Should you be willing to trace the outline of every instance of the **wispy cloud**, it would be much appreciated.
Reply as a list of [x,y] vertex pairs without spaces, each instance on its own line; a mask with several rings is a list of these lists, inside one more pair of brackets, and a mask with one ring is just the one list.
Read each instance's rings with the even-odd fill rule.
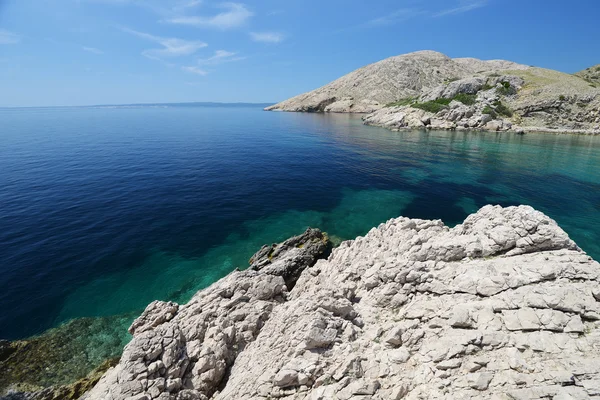
[[217,50],[213,56],[206,58],[197,60],[199,65],[216,65],[231,62],[240,61],[245,59],[245,57],[238,56],[237,53],[224,50]]
[[253,40],[257,42],[274,43],[278,43],[282,42],[285,38],[283,34],[276,32],[251,32],[250,35],[252,39]]
[[0,45],[15,44],[19,43],[21,39],[22,38],[18,35],[12,32],[6,30],[0,29]]
[[208,73],[207,71],[196,66],[183,66],[182,69],[184,71],[195,74],[203,76],[207,75]]
[[391,25],[400,22],[405,21],[417,16],[424,14],[425,12],[422,10],[414,8],[402,8],[404,9],[399,9],[386,15],[369,20],[366,24],[366,26],[378,26]]
[[209,70],[206,70],[205,67],[213,67],[221,64],[244,60],[247,57],[240,57],[237,53],[224,50],[217,50],[212,56],[205,58],[201,58],[197,60],[197,66],[186,66],[182,67],[182,70],[191,73],[199,75],[204,76],[209,74]]
[[440,11],[434,14],[433,17],[440,17],[450,15],[459,14],[483,7],[487,5],[489,1],[487,0],[460,0],[458,5],[455,7]]
[[87,52],[99,55],[101,55],[105,53],[101,50],[93,47],[83,46],[82,49],[83,50]]
[[[349,29],[382,27],[399,23],[411,20],[417,17],[433,18],[452,15],[459,14],[483,7],[489,4],[490,0],[457,0],[447,2],[454,6],[453,7],[441,10],[433,10],[422,7],[401,8],[387,14],[370,20],[364,23]],[[337,32],[343,32],[349,30],[346,28]]]
[[200,49],[207,46],[206,42],[198,41],[191,41],[175,38],[165,38],[134,30],[127,28],[123,28],[124,31],[131,34],[146,40],[154,42],[162,46],[163,48],[143,50],[142,55],[152,59],[158,59],[175,57],[192,55]]
[[224,30],[236,28],[244,25],[254,14],[242,3],[221,3],[218,7],[224,9],[224,11],[212,16],[181,16],[167,19],[166,22],[174,24],[187,25],[200,27],[213,28]]
[[188,1],[180,2],[173,7],[173,10],[184,10],[197,7],[203,3],[202,0],[190,0]]
[[203,2],[200,0],[172,0],[168,1],[162,0],[76,0],[80,3],[97,3],[115,6],[136,6],[150,11],[164,18],[168,18],[173,17],[201,5]]

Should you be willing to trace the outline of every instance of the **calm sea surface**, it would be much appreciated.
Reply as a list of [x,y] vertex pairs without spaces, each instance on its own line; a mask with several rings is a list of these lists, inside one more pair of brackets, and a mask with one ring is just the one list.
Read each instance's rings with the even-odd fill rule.
[[248,258],[263,244],[280,241],[313,225],[341,239],[354,238],[389,218],[399,216],[440,219],[453,226],[487,203],[506,205],[529,204],[553,217],[587,253],[600,260],[600,137],[533,134],[522,136],[510,134],[443,132],[394,132],[362,125],[360,118],[347,115],[268,113],[256,107],[125,107],[111,108],[2,109],[0,117],[0,338],[12,339],[28,337],[76,318],[122,316],[114,319],[102,318],[96,343],[108,343],[117,351],[128,338],[123,331],[133,316],[154,299],[185,301],[194,293],[238,267],[246,267]]

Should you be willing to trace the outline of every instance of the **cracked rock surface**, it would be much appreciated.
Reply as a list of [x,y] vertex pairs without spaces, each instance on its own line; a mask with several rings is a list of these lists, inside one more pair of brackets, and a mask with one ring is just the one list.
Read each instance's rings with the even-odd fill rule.
[[355,240],[344,242],[326,259],[304,269],[292,290],[288,291],[279,267],[269,273],[270,263],[259,270],[237,271],[196,295],[188,305],[154,302],[134,325],[134,336],[117,367],[109,371],[86,399],[312,399],[362,400],[367,399],[584,399],[600,397],[600,265],[584,253],[553,220],[528,206],[512,207],[486,206],[451,230],[440,221],[394,218]]

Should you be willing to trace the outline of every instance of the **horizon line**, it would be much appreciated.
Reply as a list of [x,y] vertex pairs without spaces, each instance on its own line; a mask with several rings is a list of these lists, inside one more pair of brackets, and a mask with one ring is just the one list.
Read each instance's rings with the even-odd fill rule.
[[112,103],[100,104],[78,105],[70,105],[28,106],[0,106],[0,109],[20,109],[43,108],[89,108],[112,107],[127,107],[158,106],[181,105],[254,105],[259,106],[276,104],[276,102],[221,102],[200,101],[196,102],[171,102],[149,103]]

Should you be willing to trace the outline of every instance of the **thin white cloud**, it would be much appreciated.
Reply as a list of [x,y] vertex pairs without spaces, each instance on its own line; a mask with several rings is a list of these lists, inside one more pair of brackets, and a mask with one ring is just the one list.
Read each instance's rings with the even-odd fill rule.
[[199,59],[198,62],[199,65],[217,65],[230,62],[240,61],[245,59],[245,57],[241,57],[237,55],[237,53],[224,50],[217,50],[213,56],[203,59]]
[[206,42],[198,41],[191,41],[175,38],[165,38],[134,30],[127,28],[123,28],[123,31],[144,39],[145,39],[156,43],[164,47],[157,49],[150,49],[142,51],[142,55],[152,59],[158,59],[175,57],[192,55],[200,49],[207,46]]
[[200,6],[203,2],[202,0],[172,0],[168,1],[162,0],[76,0],[80,3],[96,3],[114,6],[136,6],[150,11],[158,15],[163,18],[171,18],[179,16],[183,13],[196,7]]
[[486,6],[488,4],[488,0],[461,0],[457,6],[453,8],[448,9],[438,12],[433,15],[435,17],[440,17],[449,15],[460,14],[466,12]]
[[213,16],[181,16],[167,19],[166,22],[174,24],[187,25],[200,27],[213,28],[224,30],[236,28],[244,25],[254,14],[242,3],[222,3],[218,6],[226,11],[224,11]]
[[196,66],[183,66],[182,69],[184,71],[195,74],[199,75],[204,76],[208,74],[208,72]]
[[2,29],[0,29],[0,45],[15,44],[19,43],[21,39],[22,38],[18,35],[12,32]]
[[285,38],[283,34],[276,32],[251,32],[250,35],[253,41],[259,42],[270,43],[278,43],[282,42]]
[[87,52],[99,55],[101,55],[105,53],[101,50],[93,47],[83,46],[82,49]]
[[375,18],[354,27],[342,29],[337,31],[339,33],[354,29],[380,27],[392,25],[410,20],[419,17],[423,17],[433,18],[452,15],[459,14],[483,7],[489,4],[490,0],[457,0],[448,3],[453,3],[454,7],[442,10],[429,10],[419,7],[398,9],[385,15]]
[[366,24],[366,26],[382,26],[389,25],[408,20],[414,17],[424,14],[423,10],[412,8],[402,8],[383,16],[369,20]]

